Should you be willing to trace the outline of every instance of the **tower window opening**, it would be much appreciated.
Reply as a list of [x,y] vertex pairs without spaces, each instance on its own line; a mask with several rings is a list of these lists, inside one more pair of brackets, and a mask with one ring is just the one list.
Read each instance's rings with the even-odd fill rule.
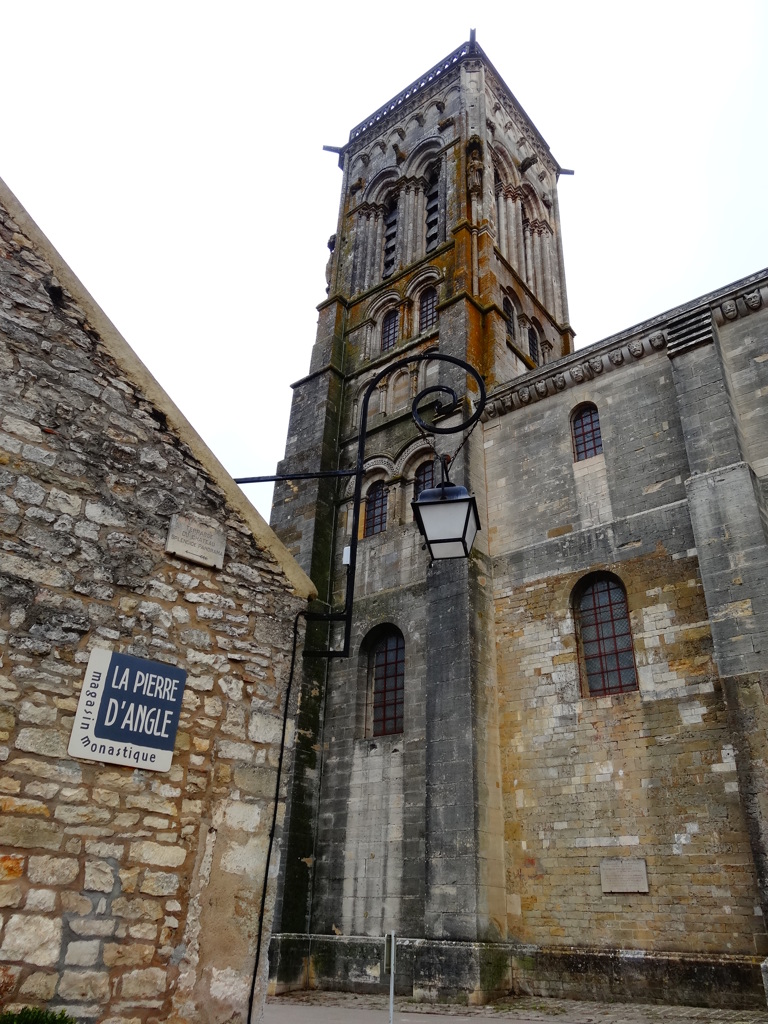
[[511,301],[508,297],[504,297],[503,302],[503,313],[506,324],[506,332],[507,336],[510,340],[514,340],[515,336],[515,331],[514,316],[515,312]]
[[534,327],[528,327],[528,342],[529,354],[534,363],[538,366],[539,360],[539,343],[537,334]]
[[599,416],[597,408],[593,403],[587,403],[578,409],[572,419],[572,435],[574,455],[574,461],[581,461],[602,453],[603,449]]
[[610,574],[596,574],[583,580],[573,603],[580,649],[580,666],[587,685],[588,696],[600,696],[631,691],[638,688],[626,594],[622,582]]
[[372,536],[385,531],[387,522],[387,505],[388,491],[383,482],[379,481],[373,484],[368,491],[366,498],[364,529],[364,537]]
[[393,632],[383,637],[371,652],[369,672],[372,677],[373,711],[372,736],[392,735],[403,733],[404,671],[405,657],[403,636]]
[[426,193],[426,252],[432,251],[439,244],[439,183],[437,171],[433,171]]
[[387,277],[391,275],[395,269],[396,249],[397,227],[397,202],[395,197],[390,203],[384,216],[384,242],[383,277]]
[[381,339],[381,351],[385,352],[394,348],[397,344],[399,332],[399,311],[395,309],[388,311],[382,322]]
[[438,321],[437,304],[438,297],[435,287],[431,287],[426,289],[421,293],[419,307],[419,332],[422,333],[434,326]]

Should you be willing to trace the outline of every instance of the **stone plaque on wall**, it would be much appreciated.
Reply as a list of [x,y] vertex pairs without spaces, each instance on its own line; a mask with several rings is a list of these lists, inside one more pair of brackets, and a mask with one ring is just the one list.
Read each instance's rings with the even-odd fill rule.
[[172,515],[165,548],[166,552],[195,563],[215,568],[222,568],[226,544],[225,530],[213,528],[183,515]]
[[646,862],[643,858],[604,858],[600,864],[601,886],[603,893],[649,893]]

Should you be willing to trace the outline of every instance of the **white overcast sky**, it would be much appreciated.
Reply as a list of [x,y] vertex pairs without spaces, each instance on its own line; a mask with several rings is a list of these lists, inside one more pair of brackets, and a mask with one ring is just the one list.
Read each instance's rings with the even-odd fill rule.
[[[350,129],[477,31],[478,41],[549,144],[557,161],[576,175],[560,179],[560,197],[571,321],[580,347],[768,265],[768,131],[768,4],[763,0],[664,0],[507,2],[377,4],[170,0],[0,0],[0,67],[3,96],[0,118],[0,174],[148,367],[234,476],[271,473],[282,456],[293,382],[307,373],[319,302],[324,298],[327,239],[336,229],[341,176],[336,157],[321,148],[345,143]],[[247,489],[267,518],[272,488]]]

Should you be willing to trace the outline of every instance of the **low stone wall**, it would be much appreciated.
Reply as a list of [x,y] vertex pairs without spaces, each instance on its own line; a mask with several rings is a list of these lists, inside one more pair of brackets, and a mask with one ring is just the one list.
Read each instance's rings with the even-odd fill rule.
[[[614,1002],[638,1002],[747,1009],[765,1008],[765,999],[759,957],[682,954],[663,952],[638,954],[633,951],[582,949],[571,947],[541,948],[511,944],[462,943],[403,938],[397,940],[395,992],[422,1001],[465,1001],[476,1005],[504,995],[517,994]],[[360,992],[389,992],[389,976],[383,973],[384,939],[280,934],[273,937],[270,952],[270,994],[277,994],[306,988]]]

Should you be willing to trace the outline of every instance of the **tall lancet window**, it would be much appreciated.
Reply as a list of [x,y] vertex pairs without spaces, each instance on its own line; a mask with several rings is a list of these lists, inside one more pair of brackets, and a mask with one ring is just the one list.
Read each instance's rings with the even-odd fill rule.
[[515,337],[515,312],[511,301],[506,295],[503,299],[503,313],[506,324],[506,332],[508,339],[513,341]]
[[384,239],[383,262],[383,278],[391,275],[395,268],[397,232],[397,197],[395,196],[390,201],[384,216]]
[[426,235],[426,251],[430,253],[439,243],[439,221],[439,168],[433,167],[428,174],[428,185],[425,197]]
[[431,328],[436,324],[438,319],[437,304],[438,297],[435,287],[430,287],[421,292],[419,307],[419,333],[423,333]]
[[585,695],[600,696],[636,690],[638,686],[626,593],[622,581],[611,573],[595,573],[581,580],[573,595],[574,613],[578,639],[582,680],[586,683]]

